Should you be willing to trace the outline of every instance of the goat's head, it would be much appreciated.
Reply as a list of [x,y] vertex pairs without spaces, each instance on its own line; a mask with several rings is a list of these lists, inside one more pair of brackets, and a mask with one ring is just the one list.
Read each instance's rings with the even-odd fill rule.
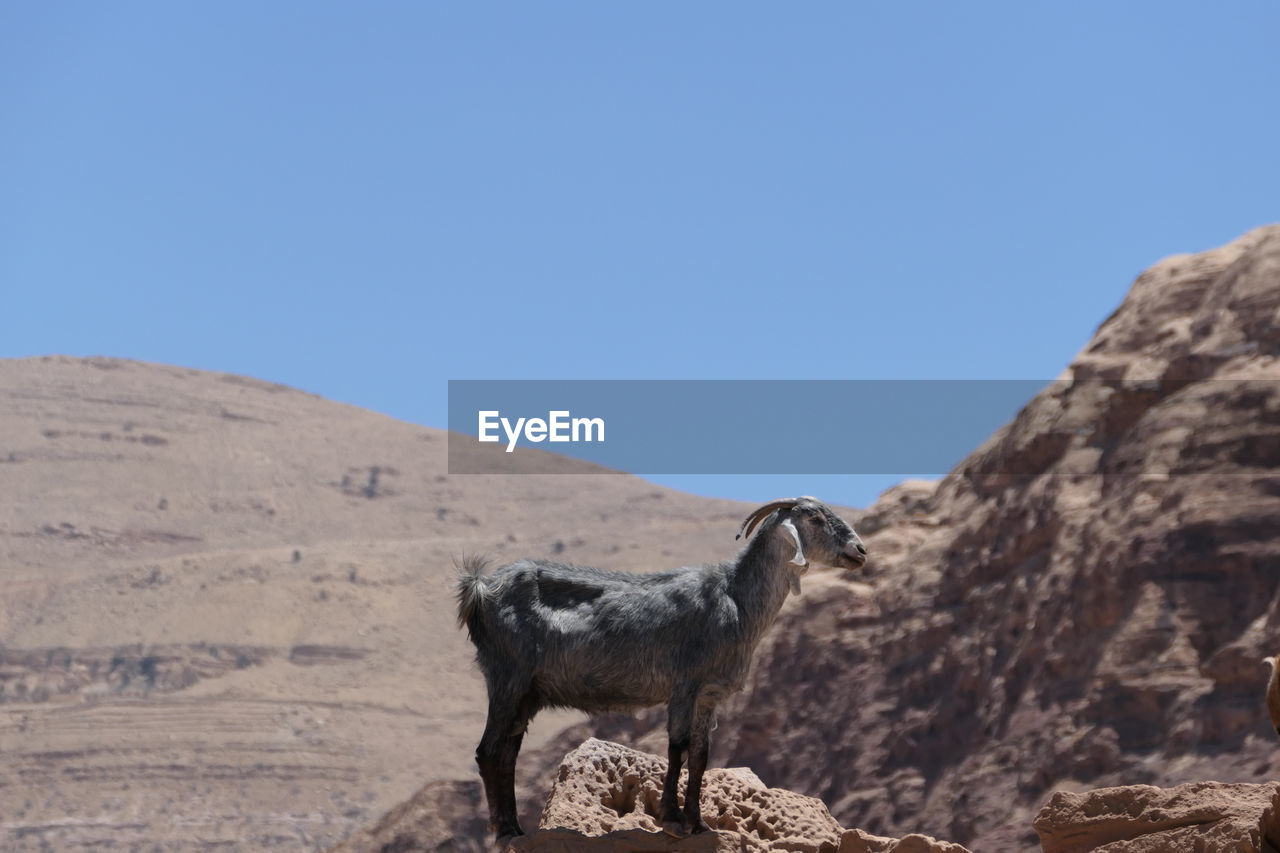
[[800,578],[812,564],[834,568],[859,569],[866,563],[867,555],[866,547],[851,526],[819,500],[808,496],[773,501],[752,512],[744,521],[737,537],[750,536],[753,529],[763,520],[760,536],[770,534],[787,537],[795,547],[795,555],[791,561],[790,581],[793,594],[800,594]]

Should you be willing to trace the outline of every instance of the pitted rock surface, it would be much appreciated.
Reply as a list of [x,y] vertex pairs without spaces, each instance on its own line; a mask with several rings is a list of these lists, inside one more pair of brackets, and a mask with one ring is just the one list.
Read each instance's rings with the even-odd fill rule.
[[1082,793],[1057,792],[1034,821],[1045,853],[1165,853],[1169,851],[1194,851],[1198,853],[1263,853],[1275,844],[1274,804],[1280,792],[1276,784],[1229,784],[1217,782],[1189,783],[1167,789],[1144,785],[1103,788]]
[[1259,783],[1280,779],[1280,749],[1263,700],[1269,671],[1260,659],[1280,651],[1280,228],[1269,225],[1211,252],[1167,258],[1139,276],[1128,296],[1063,373],[938,484],[903,483],[853,521],[872,557],[861,573],[810,572],[802,599],[791,601],[759,649],[745,690],[725,704],[715,742],[717,761],[751,766],[772,784],[823,799],[839,822],[885,836],[921,831],[989,853],[1024,853],[1038,845],[1031,821],[1054,791],[1141,784],[1167,787],[1212,779]]
[[898,839],[872,835],[857,829],[845,830],[841,838],[837,853],[969,853],[968,849],[961,845],[914,833]]
[[[540,831],[511,844],[512,851],[593,850],[717,850],[792,851],[810,853],[965,853],[964,848],[919,836],[901,840],[872,836],[842,828],[821,801],[782,789],[767,787],[749,768],[709,769],[704,776],[701,814],[713,831],[678,840],[661,832],[658,809],[666,767],[666,760],[624,746],[591,738],[563,758],[543,812]],[[681,794],[687,782],[687,771],[681,777]]]
[[[541,829],[567,829],[591,836],[602,836],[615,831],[637,829],[660,834],[659,806],[666,767],[666,760],[616,744],[591,738],[563,758],[540,822]],[[812,851],[836,848],[843,830],[820,801],[784,790],[767,788],[751,770],[710,768],[703,777],[702,814],[710,828],[740,835],[750,849]],[[686,770],[681,777],[681,806],[688,775]]]

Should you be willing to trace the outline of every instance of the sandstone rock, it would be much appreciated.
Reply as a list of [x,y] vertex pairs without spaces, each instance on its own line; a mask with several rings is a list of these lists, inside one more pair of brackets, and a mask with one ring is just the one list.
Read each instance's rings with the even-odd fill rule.
[[856,522],[873,557],[861,578],[812,574],[803,600],[788,608],[761,647],[745,691],[725,705],[715,742],[718,762],[751,765],[770,783],[825,800],[840,823],[887,836],[920,830],[985,851],[1026,851],[1038,843],[1030,822],[1051,791],[1143,783],[1167,786],[1207,779],[1258,782],[1280,778],[1280,751],[1263,700],[1268,674],[1260,659],[1280,648],[1280,472],[1280,227],[1271,225],[1212,252],[1166,260],[1145,273],[1064,374],[939,483],[892,490]]
[[[644,849],[664,849],[677,840],[663,834],[657,812],[667,763],[665,759],[592,738],[564,758],[543,812],[540,829],[569,830],[585,836],[608,836],[613,832],[641,830],[640,838],[655,835]],[[736,838],[720,840],[739,850],[743,845],[758,850],[835,851],[843,830],[820,801],[783,790],[767,788],[751,770],[711,768],[705,773],[701,809],[706,823],[716,832],[702,844],[716,850],[716,835],[733,832]],[[532,847],[513,845],[513,849],[544,849],[536,834],[531,839]],[[681,794],[687,781],[687,771],[682,775]]]
[[329,853],[417,853],[421,851],[449,850],[458,853],[488,853],[492,847],[486,841],[488,813],[481,784],[477,782],[437,782],[426,785],[409,800],[394,808],[373,826],[347,838]]
[[[704,778],[702,814],[713,831],[679,840],[662,833],[658,813],[666,760],[613,743],[591,739],[564,757],[544,809],[539,831],[511,843],[510,851],[544,852],[586,849],[606,851],[705,851],[780,850],[814,853],[965,853],[964,848],[915,835],[905,839],[883,838],[841,828],[821,801],[781,789],[769,788],[748,768],[709,769]],[[682,792],[688,773],[682,775]]]
[[857,829],[847,830],[841,837],[837,853],[968,853],[967,849],[961,845],[939,840],[919,834],[909,834],[899,839],[871,835]]
[[1231,784],[1206,782],[1186,784],[1168,789],[1144,785],[1106,788],[1082,793],[1057,792],[1034,821],[1045,853],[1164,853],[1168,851],[1195,851],[1199,853],[1260,853],[1275,837],[1273,820],[1263,821],[1264,813],[1274,814],[1273,804],[1280,792],[1276,784]]
[[[880,852],[876,838],[924,831],[988,853],[1036,849],[1033,819],[1053,790],[1144,784],[1169,787],[1210,778],[1259,783],[1280,778],[1280,750],[1263,701],[1268,672],[1259,660],[1280,648],[1280,360],[1280,227],[1271,225],[1212,252],[1166,259],[1148,270],[1062,375],[939,483],[904,483],[855,520],[873,559],[858,575],[813,572],[761,646],[745,691],[724,705],[712,743],[715,763],[750,766],[771,784],[828,802],[834,820],[874,833],[842,832],[838,844]],[[665,716],[650,712],[596,723],[596,735],[661,750]],[[1192,851],[1228,828],[1224,818],[1167,830]],[[521,755],[521,767],[552,767],[565,752],[563,742]],[[638,814],[624,832],[647,832]]]

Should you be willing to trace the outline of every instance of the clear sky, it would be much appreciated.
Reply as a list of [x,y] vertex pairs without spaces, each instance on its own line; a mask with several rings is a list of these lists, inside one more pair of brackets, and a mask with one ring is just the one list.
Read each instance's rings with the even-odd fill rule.
[[[0,3],[0,355],[111,355],[257,376],[431,426],[444,426],[447,378],[1049,378],[1061,371],[1143,268],[1169,253],[1207,249],[1280,217],[1280,8],[1274,0],[1231,2],[912,3],[472,3],[220,2]],[[864,505],[893,478],[661,477],[690,491],[756,500],[800,491]]]

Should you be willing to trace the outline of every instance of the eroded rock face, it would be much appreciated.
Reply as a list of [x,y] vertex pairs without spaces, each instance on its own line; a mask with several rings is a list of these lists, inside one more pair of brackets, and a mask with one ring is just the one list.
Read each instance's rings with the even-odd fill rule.
[[[564,757],[543,813],[540,828],[563,828],[598,837],[617,830],[641,829],[650,832],[661,832],[658,807],[667,763],[663,758],[592,738]],[[741,834],[765,850],[772,841],[785,841],[795,849],[818,850],[824,843],[834,849],[843,830],[820,801],[783,790],[769,789],[749,769],[709,769],[704,776],[703,817],[711,828]],[[687,783],[687,770],[682,776],[681,791]]]
[[443,781],[430,783],[422,788],[409,800],[388,812],[374,826],[356,833],[334,848],[329,853],[415,853],[419,851],[449,850],[458,853],[488,853],[493,847],[487,840],[487,808],[480,782]]
[[[768,784],[820,798],[838,822],[890,837],[921,830],[987,853],[1024,853],[1040,846],[1032,821],[1055,791],[1144,784],[1171,787],[1207,779],[1262,783],[1280,778],[1280,750],[1263,701],[1269,672],[1261,659],[1280,650],[1280,226],[1271,225],[1212,252],[1166,259],[1138,277],[1129,295],[1065,372],[940,483],[905,482],[853,520],[872,554],[867,569],[854,575],[814,571],[761,645],[746,690],[723,705],[712,741],[712,765],[748,765]],[[665,715],[653,711],[595,723],[596,734],[661,750]],[[883,842],[851,830],[840,836],[841,849],[884,852]],[[521,767],[551,767],[564,751],[522,754]],[[1141,835],[1109,842],[1108,853],[1141,850]]]
[[[792,851],[796,853],[970,853],[964,847],[916,834],[897,839],[841,828],[821,801],[785,790],[767,787],[749,768],[709,769],[704,776],[702,814],[713,831],[678,839],[661,832],[658,809],[666,767],[665,759],[613,743],[590,738],[562,758],[535,833],[514,839],[507,847],[508,853],[570,853],[582,850],[616,853],[679,851],[683,853],[740,853],[744,851]],[[487,812],[479,783],[440,783],[428,784],[410,800],[390,812],[373,827],[351,837],[331,853],[404,853],[440,850],[477,852],[491,849],[485,825]],[[687,783],[687,771],[681,777],[681,794]]]
[[[554,851],[584,849],[606,851],[725,850],[785,850],[800,853],[965,853],[964,848],[919,836],[903,839],[883,838],[841,828],[821,801],[785,790],[767,787],[749,768],[710,769],[705,773],[702,800],[703,819],[715,831],[680,840],[662,833],[658,813],[666,760],[617,744],[591,738],[563,758],[544,809],[538,832],[512,842],[511,851]],[[687,772],[682,775],[681,791],[687,782]]]
[[1167,259],[1140,276],[1131,293],[1066,372],[939,484],[903,484],[854,521],[873,558],[865,571],[853,576],[811,573],[802,599],[789,604],[759,651],[747,690],[725,705],[713,747],[713,763],[749,765],[768,783],[821,798],[840,822],[890,835],[918,829],[992,853],[1036,849],[1031,820],[1053,791],[1143,783],[1170,786],[1203,779],[1255,782],[1280,778],[1280,751],[1263,702],[1269,671],[1260,660],[1280,647],[1280,229],[1272,225],[1213,252]]
[[[920,830],[991,853],[1033,850],[1039,843],[1031,822],[1054,791],[1139,784],[1170,786],[1208,779],[1256,783],[1280,778],[1280,750],[1263,701],[1269,671],[1261,659],[1280,651],[1280,226],[1270,225],[1212,252],[1167,258],[1139,276],[1127,298],[1061,376],[939,483],[904,482],[854,520],[872,555],[866,570],[852,575],[813,572],[760,647],[747,688],[723,706],[712,749],[712,765],[748,765],[769,784],[821,798],[839,822],[888,836]],[[597,734],[646,745],[661,737],[664,717],[653,712],[627,724],[604,723]]]
[[1080,793],[1056,793],[1036,818],[1035,825],[1045,853],[1164,853],[1168,851],[1196,851],[1200,853],[1260,853],[1275,842],[1274,804],[1280,792],[1276,784],[1230,784],[1203,781],[1165,789],[1143,785],[1107,788]]
[[936,839],[916,833],[910,834],[898,839],[872,835],[857,829],[847,830],[842,836],[836,853],[970,853],[961,845]]

